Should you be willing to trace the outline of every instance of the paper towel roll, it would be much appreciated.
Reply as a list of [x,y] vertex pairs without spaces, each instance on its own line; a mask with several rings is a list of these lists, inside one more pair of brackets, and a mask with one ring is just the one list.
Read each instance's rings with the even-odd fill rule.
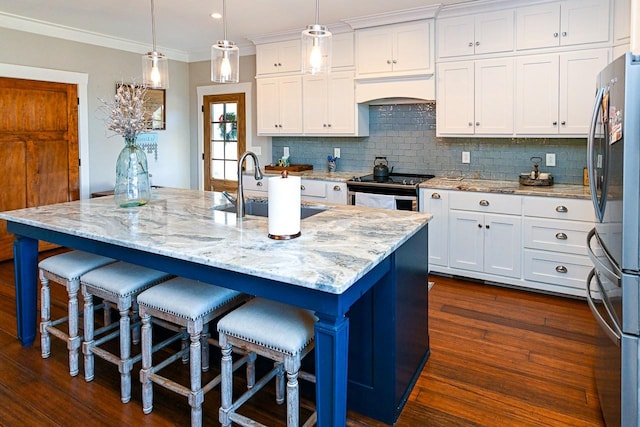
[[301,188],[301,181],[300,177],[292,176],[285,177],[279,176],[269,178],[268,189],[268,237],[280,240],[292,239],[301,235],[300,220],[301,208],[300,210],[301,200],[300,190]]

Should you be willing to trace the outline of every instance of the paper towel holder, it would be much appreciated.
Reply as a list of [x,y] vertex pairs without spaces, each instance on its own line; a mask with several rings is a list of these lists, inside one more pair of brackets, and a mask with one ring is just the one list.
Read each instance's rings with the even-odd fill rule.
[[275,240],[290,240],[301,236],[301,231],[300,231],[295,234],[291,235],[278,235],[268,234],[268,237]]
[[[297,221],[298,227],[298,231],[294,233],[290,234],[279,234],[268,232],[268,238],[276,240],[290,240],[301,236],[301,231],[299,227],[300,225],[298,215]],[[281,172],[280,177],[275,177],[270,179],[270,181],[275,180],[274,183],[280,181],[292,181],[292,179],[288,179],[289,177],[289,173],[286,169]],[[270,203],[269,214],[271,214],[271,200],[275,203],[275,197],[272,197],[272,191],[274,191],[274,184],[269,185],[269,195],[268,199]],[[300,201],[300,195],[299,193],[300,189],[299,178],[296,178],[298,182],[296,183],[290,183],[295,185],[298,193],[297,197],[297,201],[293,202],[299,205]],[[276,228],[282,231],[294,231],[295,228],[286,227],[283,230],[281,226]],[[272,231],[271,218],[269,218],[269,231]]]

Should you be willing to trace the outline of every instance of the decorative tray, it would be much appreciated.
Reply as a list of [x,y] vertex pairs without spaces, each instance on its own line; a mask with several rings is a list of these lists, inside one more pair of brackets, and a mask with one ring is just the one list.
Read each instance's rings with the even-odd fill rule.
[[313,165],[304,164],[300,164],[296,165],[292,164],[288,166],[267,165],[264,167],[266,172],[267,171],[281,171],[286,170],[292,172],[298,172],[308,170],[313,170]]
[[519,184],[527,186],[552,186],[554,182],[554,179],[552,175],[548,175],[548,179],[532,179],[529,174],[523,173],[525,174],[520,174],[519,179]]

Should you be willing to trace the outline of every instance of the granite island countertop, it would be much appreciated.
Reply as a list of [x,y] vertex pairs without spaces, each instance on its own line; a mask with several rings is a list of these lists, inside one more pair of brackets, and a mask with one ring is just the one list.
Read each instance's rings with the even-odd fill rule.
[[569,184],[555,184],[551,186],[528,186],[520,185],[518,181],[506,181],[462,178],[464,179],[455,179],[444,177],[437,177],[420,184],[419,188],[427,188],[449,190],[511,194],[533,196],[555,197],[581,199],[590,199],[590,191],[588,186]]
[[268,238],[268,217],[248,216],[238,224],[235,214],[215,209],[229,204],[221,193],[167,188],[152,189],[152,200],[145,206],[130,208],[118,208],[110,196],[11,211],[0,212],[0,218],[61,232],[251,275],[280,281],[335,294],[342,293],[427,224],[432,214],[327,204],[324,211],[301,221],[301,236],[291,240],[275,240]]

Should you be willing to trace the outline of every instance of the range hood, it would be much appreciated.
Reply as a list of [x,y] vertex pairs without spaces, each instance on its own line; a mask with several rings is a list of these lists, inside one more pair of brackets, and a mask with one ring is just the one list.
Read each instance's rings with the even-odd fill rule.
[[365,79],[356,80],[355,91],[356,102],[360,104],[379,105],[427,102],[435,102],[435,79],[434,74],[411,77],[404,76],[402,79],[391,79],[387,78],[373,79],[369,78]]

